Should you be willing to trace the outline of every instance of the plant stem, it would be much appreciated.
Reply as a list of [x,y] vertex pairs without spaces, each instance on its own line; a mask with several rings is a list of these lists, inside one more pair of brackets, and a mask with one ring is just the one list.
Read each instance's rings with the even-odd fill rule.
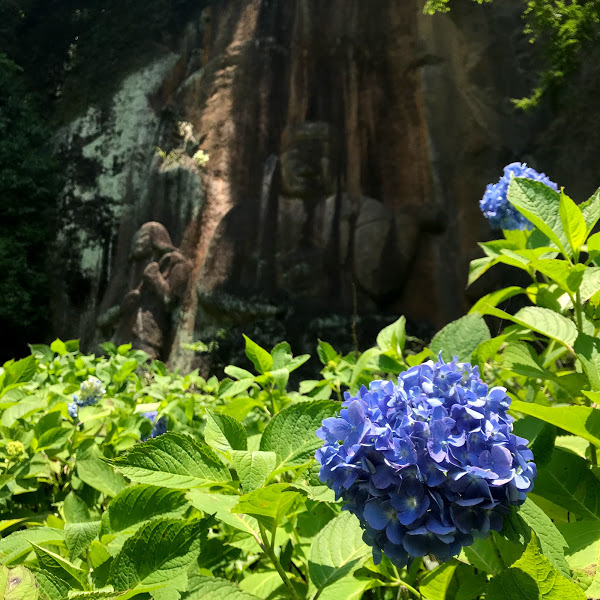
[[301,600],[278,559],[275,554],[273,548],[269,543],[268,538],[268,534],[264,526],[259,522],[259,528],[263,543],[265,552],[272,562],[283,582],[290,592],[291,596],[294,600]]
[[575,311],[578,331],[581,333],[583,330],[582,309],[581,300],[581,294],[579,288],[576,293],[575,302]]

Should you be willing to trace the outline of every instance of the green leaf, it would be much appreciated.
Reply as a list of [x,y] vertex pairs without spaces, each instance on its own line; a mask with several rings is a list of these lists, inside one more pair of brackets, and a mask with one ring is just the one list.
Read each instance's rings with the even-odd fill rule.
[[486,256],[479,258],[475,259],[470,262],[469,269],[468,281],[467,286],[472,285],[476,281],[486,272],[493,266],[497,263],[496,258],[492,256]]
[[469,563],[478,569],[494,575],[498,574],[502,571],[503,567],[500,557],[497,550],[492,542],[492,537],[482,539],[475,539],[472,545],[463,548],[462,552]]
[[402,315],[398,320],[381,330],[377,337],[377,346],[384,352],[392,352],[394,356],[402,357],[406,340],[406,330],[405,332],[406,318]]
[[256,538],[260,535],[257,520],[245,514],[232,513],[231,511],[238,501],[239,496],[210,493],[206,493],[196,489],[188,491],[186,495],[188,499],[195,508],[202,511],[207,515],[213,515],[220,521],[234,528],[251,535]]
[[66,545],[69,551],[69,554],[72,559],[76,558],[89,547],[93,540],[97,537],[100,530],[100,521],[89,521],[91,522],[73,523],[67,523],[65,526],[65,539]]
[[586,237],[589,235],[600,218],[600,187],[588,200],[580,204],[579,208],[583,214],[586,225]]
[[274,484],[261,488],[257,489],[240,497],[236,505],[231,509],[233,513],[239,513],[248,515],[253,517],[271,530],[281,522],[283,518],[287,515],[301,495],[298,491],[291,491],[288,484]]
[[362,530],[356,517],[348,512],[343,512],[327,524],[316,537],[311,546],[308,565],[310,579],[318,589],[322,589],[334,583],[359,568],[371,554],[371,549],[362,541]]
[[578,573],[592,580],[586,590],[588,598],[593,598],[600,595],[600,521],[578,521],[562,524],[558,528],[568,544],[566,552],[569,565],[573,570],[576,577]]
[[[357,389],[360,380],[366,375],[370,380],[369,364],[372,360],[377,358],[382,353],[378,348],[370,348],[362,353],[355,364],[349,386],[352,391]],[[371,370],[372,370],[378,367],[373,366]]]
[[79,523],[91,521],[90,511],[89,510],[86,503],[73,492],[71,491],[65,498],[63,506],[63,510],[65,521],[71,523]]
[[157,589],[184,578],[190,565],[198,555],[200,547],[200,535],[205,531],[206,525],[203,521],[187,521],[180,519],[154,519],[142,527],[124,543],[123,547],[111,563],[108,584],[113,585],[116,591],[133,590],[148,590]]
[[560,573],[566,577],[570,577],[570,573],[569,566],[565,557],[565,550],[567,543],[559,530],[541,508],[538,507],[531,499],[527,498],[524,504],[519,507],[518,514],[535,533],[539,541],[542,553],[553,565]]
[[537,477],[535,483],[535,494],[542,497],[559,506],[585,519],[600,520],[600,481],[593,475],[586,460],[566,450],[556,447],[552,453],[552,457],[548,465],[538,469]]
[[39,591],[37,582],[32,572],[23,566],[19,566],[9,569],[4,566],[0,566],[0,598],[3,600],[38,600],[39,596]]
[[347,576],[342,579],[335,582],[326,588],[319,596],[319,600],[359,600],[363,597],[363,593],[367,590],[382,585],[378,580],[367,578],[356,578],[352,576]]
[[46,571],[65,582],[75,589],[84,589],[83,583],[86,578],[86,573],[82,570],[76,567],[58,555],[37,545],[32,543],[33,548],[35,552],[39,566]]
[[189,505],[182,491],[148,485],[133,485],[120,492],[110,503],[102,516],[102,528],[101,535],[112,533],[130,532],[134,531],[146,522],[156,517],[176,517],[182,515]]
[[483,318],[480,314],[469,314],[447,325],[435,335],[429,347],[436,357],[441,350],[444,361],[451,361],[454,355],[458,355],[460,361],[470,361],[472,354],[480,343],[490,339],[490,332]]
[[57,354],[60,355],[64,355],[68,353],[65,343],[61,340],[57,338],[57,339],[52,342],[50,346],[51,350]]
[[445,600],[447,592],[458,563],[454,559],[450,561],[442,564],[440,566],[429,572],[422,578],[419,588],[420,593],[428,600]]
[[232,461],[241,483],[244,492],[249,492],[263,486],[270,474],[275,470],[277,463],[277,457],[274,452],[254,451],[231,451],[231,457]]
[[258,596],[242,591],[236,584],[221,578],[196,576],[191,579],[186,592],[183,596],[182,600],[259,600]]
[[262,374],[268,371],[273,366],[273,359],[267,351],[244,335],[244,337],[246,344],[246,355],[252,362],[258,373]]
[[339,403],[327,400],[317,400],[298,403],[286,408],[275,416],[266,427],[261,439],[260,450],[276,452],[277,460],[277,469],[304,464],[314,458],[314,453],[322,444],[322,440],[316,437],[315,432],[321,425],[323,419],[330,417],[340,408]]
[[546,406],[514,400],[511,404],[511,410],[520,413],[532,416],[579,436],[600,447],[600,410],[594,408],[582,406]]
[[577,337],[577,329],[575,325],[572,321],[550,309],[538,307],[526,307],[517,312],[514,316],[496,308],[488,307],[485,312],[490,315],[503,319],[509,320],[538,333],[542,334],[563,344],[570,350],[573,351],[572,345]]
[[236,366],[232,365],[227,365],[224,369],[225,374],[237,380],[248,379],[254,379],[254,375],[250,372],[246,370]]
[[583,264],[569,265],[565,260],[555,259],[540,259],[530,262],[534,268],[554,281],[567,293],[576,293],[582,283],[586,268]]
[[469,314],[476,313],[485,314],[485,308],[489,306],[494,307],[510,298],[520,294],[524,294],[527,292],[524,288],[516,286],[509,286],[509,287],[498,290],[487,294],[477,301],[469,311]]
[[532,576],[517,568],[509,568],[492,578],[488,584],[485,596],[486,600],[536,600],[540,599],[540,593],[536,582]]
[[600,339],[580,332],[574,346],[574,350],[577,355],[589,380],[592,389],[600,391]]
[[256,572],[252,573],[244,578],[239,584],[240,589],[245,592],[256,595],[260,598],[269,598],[277,590],[282,587],[283,583],[281,578],[277,571],[273,570],[274,571]]
[[576,256],[581,247],[585,242],[587,235],[586,223],[582,212],[572,199],[562,191],[560,195],[559,210],[560,217],[563,229],[572,251]]
[[[529,441],[529,448],[533,451],[535,463],[538,467],[547,464],[550,460],[557,436],[557,427],[531,416],[526,416],[514,422],[514,427],[513,432],[517,435],[524,438]],[[580,439],[573,436],[568,436],[574,439]],[[582,440],[587,445],[588,444]]]
[[68,583],[46,571],[38,568],[31,568],[38,584],[41,596],[44,600],[65,600],[72,589]]
[[533,534],[531,540],[521,558],[515,562],[512,568],[518,569],[532,577],[537,584],[539,591],[542,600],[585,600],[586,596],[582,589],[577,586],[559,573],[552,565],[548,559],[540,553],[539,543]]
[[327,366],[330,361],[338,362],[339,355],[333,348],[329,343],[319,340],[317,348],[317,353],[320,360],[323,365]]
[[507,195],[509,202],[526,217],[559,248],[563,255],[570,256],[567,251],[568,243],[562,224],[560,216],[560,194],[542,183],[524,178],[513,178],[510,182]]
[[242,425],[234,418],[224,414],[215,413],[207,409],[207,422],[204,432],[204,436],[207,443],[213,447],[223,451],[236,450],[247,450],[247,437],[246,432]]
[[188,489],[193,487],[225,482],[231,480],[229,472],[216,453],[209,447],[198,443],[189,436],[169,432],[158,437],[137,445],[117,458],[107,461],[129,478],[137,482],[177,489]]
[[83,482],[108,496],[113,497],[125,488],[126,484],[125,480],[120,474],[113,471],[108,465],[97,458],[90,457],[82,460],[77,460],[77,475]]
[[14,532],[0,540],[0,562],[8,565],[17,562],[32,551],[31,542],[41,545],[47,545],[51,546],[64,544],[64,534],[63,530],[46,527],[35,528]]

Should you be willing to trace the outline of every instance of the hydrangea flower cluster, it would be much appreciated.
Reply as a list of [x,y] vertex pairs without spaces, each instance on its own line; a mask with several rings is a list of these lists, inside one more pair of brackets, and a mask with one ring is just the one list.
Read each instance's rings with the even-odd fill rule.
[[509,202],[507,197],[508,187],[512,177],[521,177],[541,182],[558,192],[558,186],[543,173],[538,172],[524,163],[515,162],[508,165],[504,168],[504,173],[497,184],[488,184],[480,205],[483,215],[489,220],[491,227],[495,229],[514,230],[530,229],[533,227],[530,221],[524,216]]
[[355,397],[346,392],[340,416],[325,419],[316,434],[326,443],[315,453],[321,466],[319,477],[345,501],[344,508],[357,516],[364,530],[363,539],[372,546],[375,563],[380,562],[382,550],[396,566],[404,566],[411,557],[433,555],[440,561],[448,560],[477,537],[485,537],[492,530],[500,531],[509,506],[522,504],[533,487],[536,471],[531,450],[526,447],[527,440],[512,434],[512,419],[507,413],[510,401],[504,388],[487,386],[480,378],[478,368],[454,359],[446,365],[441,358],[438,362],[429,361],[400,374],[397,385],[392,381],[371,381],[368,391],[364,385]]
[[165,416],[163,416],[157,420],[158,414],[159,413],[155,410],[142,413],[143,417],[149,419],[153,424],[153,428],[149,436],[142,439],[143,442],[150,438],[154,438],[162,435],[167,432],[167,420]]
[[90,406],[96,403],[106,392],[102,385],[101,381],[97,378],[90,375],[85,382],[80,383],[80,392],[73,395],[73,401],[68,406],[68,413],[70,417],[74,419],[77,418],[79,406]]

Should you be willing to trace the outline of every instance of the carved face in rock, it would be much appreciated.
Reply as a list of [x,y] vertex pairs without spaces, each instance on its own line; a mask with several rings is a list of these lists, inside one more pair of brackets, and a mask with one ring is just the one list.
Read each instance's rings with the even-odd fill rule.
[[334,176],[331,128],[328,123],[318,122],[304,122],[287,127],[282,138],[281,162],[282,184],[283,195],[296,198],[315,198],[331,195],[334,190]]
[[157,222],[147,222],[141,226],[134,236],[132,243],[131,255],[134,260],[142,260],[151,257],[156,250],[160,256],[168,251],[172,251],[174,248],[169,235],[165,227],[161,224]]

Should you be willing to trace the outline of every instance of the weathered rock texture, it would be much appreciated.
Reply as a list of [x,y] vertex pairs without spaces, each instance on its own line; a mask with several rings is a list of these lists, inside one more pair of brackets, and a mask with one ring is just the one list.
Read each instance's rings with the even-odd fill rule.
[[[468,263],[487,230],[477,205],[486,183],[498,177],[504,163],[521,158],[530,140],[527,123],[515,114],[508,99],[527,93],[529,83],[514,75],[524,55],[522,38],[507,39],[507,31],[518,32],[520,3],[508,1],[484,7],[459,2],[449,15],[423,16],[421,2],[390,0],[231,0],[209,3],[199,15],[192,15],[178,46],[167,49],[143,70],[127,76],[109,106],[93,107],[63,129],[58,139],[71,168],[65,190],[55,313],[56,329],[61,335],[81,336],[88,347],[97,340],[96,316],[108,307],[107,287],[113,273],[127,259],[131,238],[142,222],[161,221],[193,265],[170,358],[174,365],[189,369],[194,355],[181,344],[256,325],[260,334],[313,340],[338,326],[347,328],[351,314],[402,314],[438,327],[462,314],[468,306],[465,290]],[[199,147],[210,156],[204,167],[192,157]]]

